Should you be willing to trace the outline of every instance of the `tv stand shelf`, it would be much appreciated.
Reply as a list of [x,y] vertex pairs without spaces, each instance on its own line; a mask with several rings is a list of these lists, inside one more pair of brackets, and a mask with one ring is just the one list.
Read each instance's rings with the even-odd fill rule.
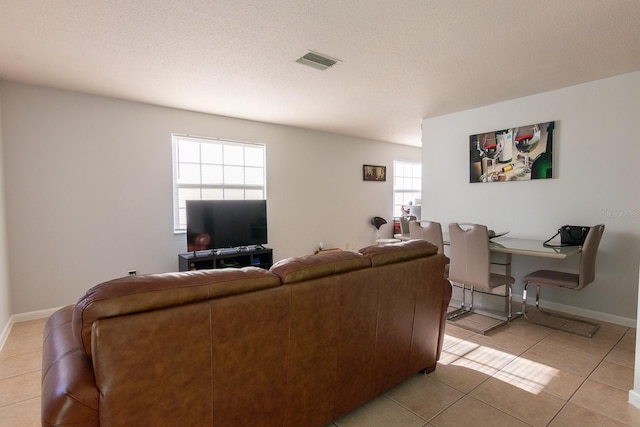
[[218,254],[215,250],[210,250],[184,253],[178,255],[179,259],[179,271],[183,271],[207,269],[214,269],[230,267],[237,267],[254,266],[266,269],[269,269],[273,263],[272,249],[268,248],[260,249],[240,250],[233,252],[222,253]]

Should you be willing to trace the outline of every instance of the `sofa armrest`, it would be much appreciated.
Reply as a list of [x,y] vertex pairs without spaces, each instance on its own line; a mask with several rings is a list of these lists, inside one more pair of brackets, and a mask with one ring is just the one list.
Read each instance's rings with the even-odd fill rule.
[[64,425],[83,426],[99,426],[98,409],[98,391],[96,387],[91,360],[73,334],[71,324],[74,306],[67,306],[57,311],[48,319],[44,330],[42,368],[41,416],[42,426],[60,426]]

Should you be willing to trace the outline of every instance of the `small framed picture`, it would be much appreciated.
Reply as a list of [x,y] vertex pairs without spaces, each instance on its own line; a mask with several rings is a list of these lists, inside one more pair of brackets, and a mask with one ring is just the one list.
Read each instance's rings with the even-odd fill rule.
[[363,165],[363,181],[386,181],[386,166],[367,165]]

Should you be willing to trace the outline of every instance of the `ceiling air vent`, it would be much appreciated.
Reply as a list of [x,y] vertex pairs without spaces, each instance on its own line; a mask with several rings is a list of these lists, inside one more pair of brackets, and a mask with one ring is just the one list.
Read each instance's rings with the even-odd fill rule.
[[309,52],[295,61],[298,63],[312,67],[317,69],[324,70],[336,64],[341,60],[336,59],[314,52]]

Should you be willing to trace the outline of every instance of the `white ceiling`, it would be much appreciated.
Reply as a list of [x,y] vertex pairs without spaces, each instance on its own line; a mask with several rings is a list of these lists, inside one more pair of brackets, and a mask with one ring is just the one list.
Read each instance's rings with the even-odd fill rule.
[[[322,130],[372,139],[420,146],[422,119],[634,71],[640,70],[640,0],[274,0],[270,1],[228,0],[101,0],[0,0],[0,78],[215,114]],[[342,60],[324,72],[294,62],[310,49]]]

